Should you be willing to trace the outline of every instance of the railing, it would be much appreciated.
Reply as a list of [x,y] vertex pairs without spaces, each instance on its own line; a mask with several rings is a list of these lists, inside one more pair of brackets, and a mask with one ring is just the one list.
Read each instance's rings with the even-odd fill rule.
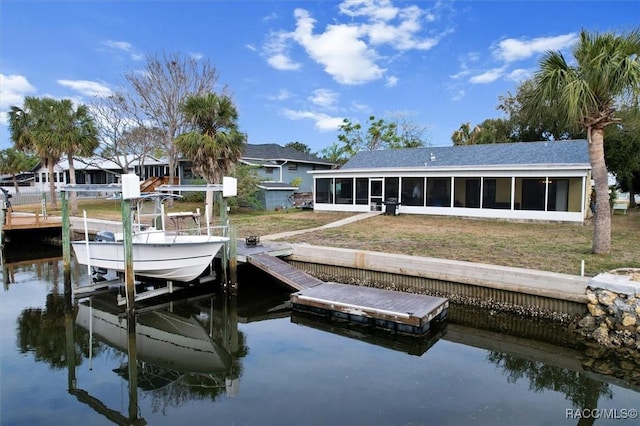
[[50,198],[50,194],[43,192],[31,192],[27,193],[15,193],[11,195],[9,201],[13,206],[33,204],[41,204],[42,200],[48,201]]

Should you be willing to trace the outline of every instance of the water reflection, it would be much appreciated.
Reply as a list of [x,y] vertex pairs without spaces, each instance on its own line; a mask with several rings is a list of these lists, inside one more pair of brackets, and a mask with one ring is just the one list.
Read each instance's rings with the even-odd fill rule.
[[[237,409],[241,406],[250,411],[260,396],[268,400],[263,387],[268,384],[273,395],[285,394],[297,379],[277,380],[268,375],[256,377],[260,359],[275,357],[277,365],[315,365],[318,374],[308,371],[313,381],[295,388],[313,401],[316,387],[329,399],[328,388],[349,396],[349,405],[379,405],[381,411],[393,411],[398,401],[387,403],[387,399],[360,401],[359,389],[371,398],[373,394],[346,380],[340,382],[344,389],[334,389],[336,377],[322,371],[322,356],[330,356],[332,348],[339,352],[340,363],[329,362],[338,372],[342,369],[370,386],[388,388],[391,393],[404,388],[394,381],[410,377],[417,394],[403,394],[407,407],[425,406],[428,393],[437,374],[430,367],[437,366],[440,358],[461,360],[459,353],[479,353],[485,364],[497,370],[498,380],[482,378],[490,373],[478,362],[469,364],[483,372],[470,371],[466,363],[444,363],[440,369],[447,384],[440,383],[436,400],[445,401],[441,394],[468,395],[464,387],[476,385],[464,378],[469,373],[483,384],[499,384],[497,391],[506,401],[495,401],[498,412],[518,403],[531,407],[529,414],[537,413],[535,404],[545,404],[558,392],[561,405],[565,399],[567,408],[591,409],[619,404],[621,388],[626,392],[618,408],[630,408],[628,401],[638,396],[637,370],[630,369],[630,375],[615,377],[595,373],[587,367],[592,364],[584,345],[563,327],[483,310],[451,307],[446,325],[423,338],[407,337],[291,312],[287,292],[261,279],[242,277],[238,295],[228,293],[213,286],[188,290],[137,304],[135,310],[129,313],[117,305],[117,290],[78,299],[73,298],[70,281],[62,279],[62,263],[53,256],[36,262],[3,266],[3,280],[12,272],[4,291],[13,292],[27,274],[47,283],[44,301],[35,306],[3,294],[12,303],[20,303],[15,339],[18,352],[50,367],[55,372],[66,374],[66,387],[73,400],[63,407],[72,416],[86,406],[110,423],[139,425],[158,422],[158,416],[170,415],[181,417],[198,410],[210,410],[213,402],[226,423],[251,423]],[[455,416],[455,405],[437,401],[430,410]],[[375,375],[357,354],[375,353]],[[284,413],[265,415],[263,424],[276,424]],[[272,348],[260,341],[265,335],[279,334]],[[400,423],[420,423],[420,414],[410,413]],[[565,421],[570,424],[593,424],[594,418]],[[248,336],[250,332],[254,357],[249,357]],[[299,344],[286,336],[290,333],[304,340]],[[349,341],[365,342],[356,351]],[[292,372],[277,370],[273,374],[282,377]],[[308,359],[305,350],[322,354]],[[345,414],[328,410],[328,418]],[[58,385],[51,395],[61,391],[65,384]],[[322,340],[324,347],[314,346],[314,340]],[[504,423],[498,413],[493,424]],[[370,424],[383,422],[366,416]],[[327,405],[339,404],[334,397]],[[361,350],[370,345],[376,346],[373,350]],[[536,399],[535,394],[545,394],[545,398]]]
[[[112,292],[88,298],[77,303],[75,321],[79,332],[88,339],[82,356],[90,361],[98,353],[109,348],[128,354],[128,358],[112,371],[129,382],[130,387],[140,389],[150,394],[157,409],[163,411],[170,407],[178,407],[192,400],[208,399],[214,401],[223,393],[229,396],[237,395],[242,368],[240,360],[247,352],[242,335],[238,330],[235,309],[235,297],[222,293],[212,293],[196,295],[184,299],[140,307],[127,314],[117,304],[116,295]],[[136,392],[130,392],[132,398]]]

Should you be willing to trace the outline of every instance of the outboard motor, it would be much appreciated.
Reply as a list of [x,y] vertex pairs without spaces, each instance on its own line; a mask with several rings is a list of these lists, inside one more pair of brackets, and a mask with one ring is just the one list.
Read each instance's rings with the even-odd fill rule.
[[115,236],[113,232],[109,231],[98,231],[95,238],[95,241],[100,242],[115,242]]

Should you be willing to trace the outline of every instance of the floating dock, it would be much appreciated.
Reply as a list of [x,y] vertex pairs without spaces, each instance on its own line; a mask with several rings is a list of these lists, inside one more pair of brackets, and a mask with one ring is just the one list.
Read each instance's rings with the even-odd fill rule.
[[[362,286],[334,283],[327,283],[291,265],[278,257],[269,248],[270,244],[265,244],[263,249],[252,253],[245,252],[244,261],[262,270],[297,291],[290,296],[294,310],[315,314],[325,317],[412,335],[423,335],[430,330],[432,322],[440,322],[446,318],[449,303],[449,299]],[[239,249],[239,253],[245,250]]]
[[429,331],[432,322],[439,322],[445,320],[449,304],[448,299],[361,286],[333,283],[325,283],[320,285],[292,294],[291,299],[294,309],[317,314],[334,319],[369,325],[397,332],[415,335],[423,335]]

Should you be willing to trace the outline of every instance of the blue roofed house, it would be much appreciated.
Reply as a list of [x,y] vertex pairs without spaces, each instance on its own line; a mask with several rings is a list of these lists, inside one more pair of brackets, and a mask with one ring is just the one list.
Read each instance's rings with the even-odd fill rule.
[[510,143],[420,148],[358,152],[340,169],[310,171],[314,181],[314,210],[327,211],[365,212],[372,210],[389,210],[388,205],[405,214],[443,215],[520,220],[532,220],[582,222],[587,216],[591,184],[587,140]]
[[[334,167],[333,163],[291,148],[273,144],[248,144],[240,161],[243,164],[254,167],[259,177],[262,181],[259,186],[260,190],[259,197],[265,209],[271,210],[293,206],[294,199],[299,195],[307,194],[310,201],[313,188],[313,178],[308,172],[319,170],[328,170]],[[298,199],[303,201],[303,197]]]
[[[315,156],[291,148],[272,143],[270,144],[247,144],[239,163],[253,167],[261,181],[259,186],[260,192],[259,197],[263,208],[270,210],[291,207],[294,199],[311,201],[313,188],[313,177],[308,173],[317,170],[331,170],[335,164]],[[182,160],[179,174],[181,183],[187,183],[194,178],[189,162]]]

